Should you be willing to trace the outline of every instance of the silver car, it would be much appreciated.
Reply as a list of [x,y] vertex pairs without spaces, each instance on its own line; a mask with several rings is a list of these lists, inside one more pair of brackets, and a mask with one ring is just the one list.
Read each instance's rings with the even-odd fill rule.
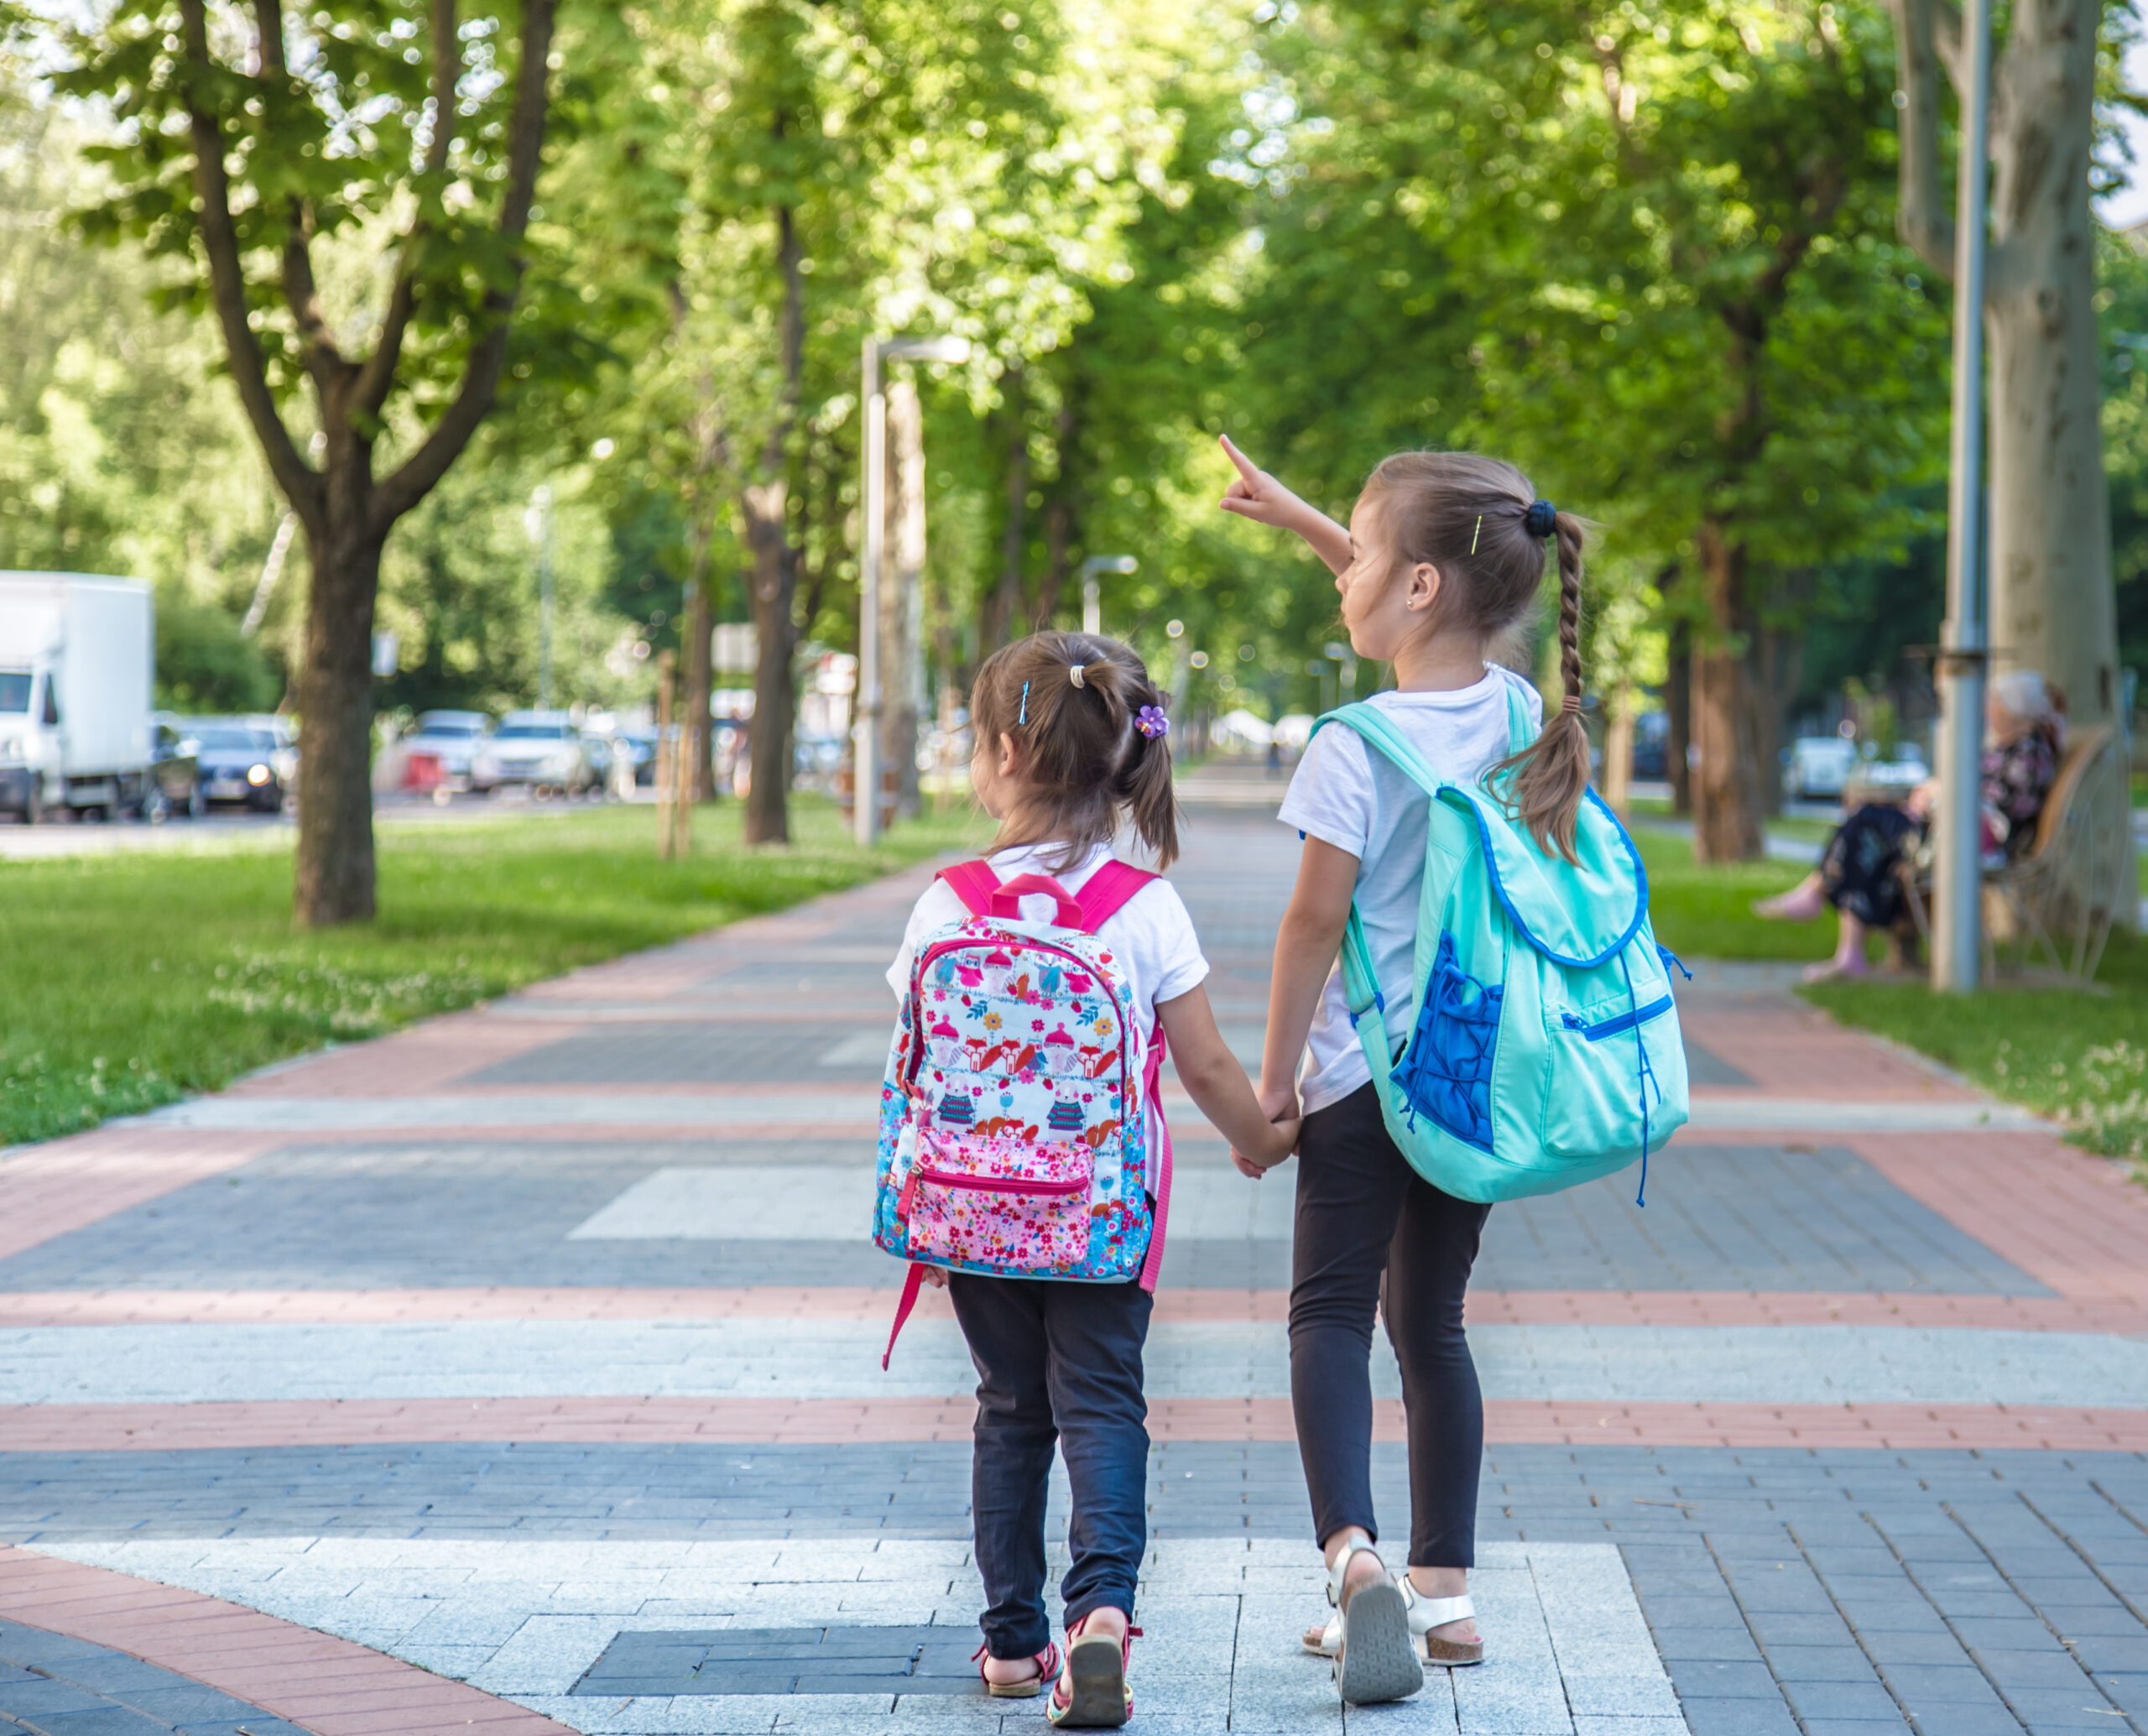
[[403,743],[412,753],[430,755],[437,760],[444,779],[450,788],[470,788],[476,757],[489,739],[490,719],[483,713],[464,711],[441,710],[424,712],[417,717],[413,732]]
[[577,728],[565,712],[526,711],[508,713],[493,736],[472,757],[472,788],[486,794],[507,785],[523,785],[536,795],[582,793],[596,786],[597,775]]

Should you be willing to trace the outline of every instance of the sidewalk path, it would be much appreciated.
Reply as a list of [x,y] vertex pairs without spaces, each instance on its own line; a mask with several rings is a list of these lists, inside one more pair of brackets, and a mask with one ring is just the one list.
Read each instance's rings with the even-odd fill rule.
[[[466,1723],[596,1733],[1040,1730],[1041,1707],[971,1693],[978,1588],[966,1546],[971,1372],[945,1305],[929,1299],[884,1375],[878,1363],[900,1269],[866,1243],[876,1082],[892,1011],[882,975],[922,870],[256,1077],[231,1092],[0,1160],[0,1715],[39,1730],[54,1698],[111,1720],[60,1728],[436,1732]],[[1470,1308],[1490,1428],[1476,1585],[1494,1661],[1348,1723],[1457,1736],[1821,1736],[2148,1728],[2148,1196],[2015,1112],[1791,1000],[1777,971],[1713,967],[1681,992],[1697,1094],[1695,1124],[1651,1165],[1645,1209],[1628,1176],[1493,1212]],[[1173,1087],[1181,1175],[1150,1358],[1152,1550],[1135,1660],[1139,1728],[1176,1733],[1339,1729],[1326,1667],[1294,1648],[1320,1597],[1286,1396],[1290,1171],[1249,1183]],[[1256,1058],[1273,938],[1297,847],[1256,803],[1198,808],[1177,880],[1201,926],[1226,1035]],[[1392,1530],[1406,1521],[1400,1387],[1383,1346],[1377,1488]]]

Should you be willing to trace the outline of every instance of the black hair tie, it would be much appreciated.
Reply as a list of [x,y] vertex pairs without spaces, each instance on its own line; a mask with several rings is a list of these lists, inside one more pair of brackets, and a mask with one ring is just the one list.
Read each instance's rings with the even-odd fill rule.
[[1524,522],[1525,528],[1530,535],[1541,540],[1548,539],[1555,534],[1556,527],[1556,508],[1546,500],[1536,499],[1526,508]]

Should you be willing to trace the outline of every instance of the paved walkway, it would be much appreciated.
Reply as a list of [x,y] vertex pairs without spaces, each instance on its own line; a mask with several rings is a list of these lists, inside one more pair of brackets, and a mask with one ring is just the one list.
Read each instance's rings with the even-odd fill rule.
[[[875,1083],[891,1010],[880,977],[922,872],[545,985],[505,1002],[256,1077],[231,1092],[0,1160],[0,1730],[430,1733],[465,1727],[615,1733],[1041,1729],[1041,1707],[970,1692],[977,1587],[966,1546],[970,1371],[945,1306],[928,1301],[884,1375],[878,1361],[899,1269],[865,1242]],[[1460,1736],[1822,1736],[1911,1729],[1945,1736],[2148,1728],[2148,1196],[2020,1115],[1791,1001],[1780,970],[1706,968],[1681,992],[1697,1090],[1696,1122],[1652,1167],[1645,1210],[1627,1177],[1494,1212],[1470,1311],[1490,1423],[1476,1584],[1494,1661],[1349,1723]],[[1342,1725],[1324,1666],[1294,1649],[1319,1593],[1286,1399],[1290,1171],[1253,1184],[1175,1095],[1181,1170],[1150,1358],[1153,1537],[1135,1668],[1140,1728],[1171,1733],[1318,1730]],[[1202,928],[1227,1035],[1256,1055],[1271,945],[1296,845],[1256,804],[1197,811],[1177,879]],[[1392,1527],[1406,1514],[1392,1363],[1381,1368],[1378,1490]]]

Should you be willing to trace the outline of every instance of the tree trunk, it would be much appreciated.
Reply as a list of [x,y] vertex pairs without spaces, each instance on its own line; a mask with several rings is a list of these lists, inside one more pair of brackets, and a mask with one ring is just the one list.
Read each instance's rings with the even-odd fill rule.
[[2108,497],[2101,441],[2093,216],[2088,206],[2098,0],[2035,0],[2015,9],[1994,82],[1992,268],[1987,299],[1991,384],[1990,446],[1991,636],[1999,667],[2037,669],[2063,691],[2076,723],[2114,722],[2120,703]]
[[1760,805],[1765,815],[1780,815],[1784,795],[1780,758],[1784,723],[1790,703],[1795,696],[1801,675],[1803,642],[1799,635],[1773,628],[1761,628],[1754,633],[1757,766]]
[[1010,368],[1005,377],[1005,414],[1008,430],[1006,519],[1003,534],[1002,571],[998,586],[987,598],[981,618],[979,662],[1010,640],[1012,623],[1020,618],[1024,587],[1022,570],[1026,537],[1026,515],[1030,476],[1027,430],[1021,394],[1022,379],[1019,370]]
[[[1997,669],[2036,669],[2062,691],[2075,722],[2116,722],[2122,701],[2101,434],[2094,278],[2095,225],[2088,204],[2101,0],[2027,0],[2013,9],[1994,70],[1990,136],[1993,168],[1984,315],[1989,347],[1989,638]],[[1941,68],[1960,74],[1960,21],[1933,0],[1893,0],[1902,88],[1899,228],[1937,273],[1952,277],[1956,228],[1942,203],[1938,163]],[[2106,867],[2131,885],[2131,829],[2119,812],[2110,828],[2125,859]],[[2129,924],[2136,914],[2129,898],[2119,914]]]
[[1601,792],[1604,802],[1624,822],[1630,815],[1631,773],[1634,738],[1634,691],[1630,683],[1622,682],[1609,697],[1604,728]]
[[1032,618],[1036,631],[1051,628],[1063,596],[1071,568],[1072,545],[1075,539],[1074,449],[1079,425],[1071,399],[1063,404],[1056,420],[1058,476],[1045,509],[1045,569]]
[[1681,816],[1691,815],[1692,802],[1689,749],[1692,743],[1692,633],[1690,624],[1680,619],[1670,628],[1666,680],[1663,694],[1666,718],[1666,776],[1671,786],[1673,813]]
[[697,537],[691,563],[681,628],[685,696],[682,750],[688,755],[688,775],[682,782],[694,801],[712,801],[717,796],[711,744],[712,637],[708,586],[711,539],[706,529]]
[[1692,778],[1695,859],[1705,863],[1751,860],[1763,854],[1763,836],[1756,797],[1759,784],[1757,717],[1749,658],[1750,638],[1741,618],[1745,558],[1720,524],[1705,524],[1697,539],[1710,623],[1705,640],[1693,648],[1691,725],[1697,753]]
[[[795,604],[799,555],[788,529],[790,443],[802,390],[805,319],[802,250],[791,209],[785,206],[776,210],[777,267],[785,287],[780,328],[784,387],[760,462],[761,478],[742,493],[748,543],[753,555],[753,609],[759,635],[752,743],[751,783],[744,835],[748,843],[788,842],[788,795],[792,770],[792,736],[795,707],[793,668],[796,644]],[[779,139],[785,129],[779,116],[773,130]]]
[[[375,910],[376,873],[370,780],[373,713],[372,633],[384,537],[366,535],[358,513],[339,513],[327,525],[307,527],[311,574],[298,687],[301,723],[294,912],[300,926],[320,927],[371,919]],[[362,488],[331,488],[339,502]]]
[[879,611],[883,706],[877,764],[896,773],[898,815],[914,818],[920,810],[916,753],[923,707],[923,592],[925,552],[925,467],[921,406],[914,382],[899,378],[887,388],[886,500],[889,513]]
[[759,643],[751,743],[751,778],[745,826],[746,842],[752,844],[789,842],[787,797],[791,770],[791,724],[795,704],[792,675],[796,560],[785,533],[786,484],[780,478],[746,489],[743,502],[748,544],[753,553],[753,603]]

